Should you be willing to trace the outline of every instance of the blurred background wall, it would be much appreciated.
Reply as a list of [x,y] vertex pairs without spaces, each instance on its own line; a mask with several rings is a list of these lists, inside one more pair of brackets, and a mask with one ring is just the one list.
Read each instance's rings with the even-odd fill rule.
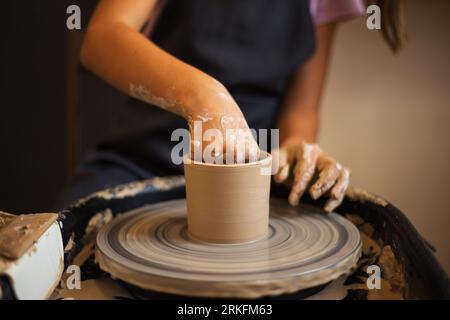
[[[419,231],[438,249],[438,257],[450,274],[450,194],[450,149],[449,138],[450,102],[450,20],[447,16],[450,11],[450,0],[410,0],[407,14],[409,46],[396,56],[392,55],[377,33],[366,29],[364,17],[343,24],[338,33],[329,79],[323,101],[322,129],[319,141],[327,151],[353,169],[353,185],[363,187],[386,198],[405,212]],[[50,210],[80,151],[87,148],[107,126],[103,121],[99,124],[94,116],[79,132],[77,127],[78,115],[76,107],[85,103],[75,90],[96,90],[99,103],[108,107],[109,113],[113,113],[112,101],[103,101],[102,93],[110,89],[101,83],[96,87],[74,83],[73,74],[76,70],[73,53],[80,34],[75,31],[67,33],[65,24],[67,4],[77,3],[81,5],[83,26],[87,22],[88,13],[96,1],[86,0],[73,1],[63,0],[5,1],[2,29],[0,119],[0,210],[15,212],[30,212]],[[97,117],[107,114],[96,108]]]
[[66,96],[65,39],[66,0],[58,1],[19,0],[2,2],[2,19],[0,53],[0,210],[15,212],[49,211],[50,205],[58,194],[67,172]]
[[438,258],[450,274],[450,110],[450,18],[450,1],[440,0],[425,1],[409,0],[407,10],[408,46],[396,56],[392,55],[378,34],[365,28],[365,18],[353,20],[343,25],[338,32],[331,69],[322,106],[323,110],[320,143],[330,153],[352,168],[353,185],[360,186],[384,197],[393,203],[407,215],[423,236],[437,248]]

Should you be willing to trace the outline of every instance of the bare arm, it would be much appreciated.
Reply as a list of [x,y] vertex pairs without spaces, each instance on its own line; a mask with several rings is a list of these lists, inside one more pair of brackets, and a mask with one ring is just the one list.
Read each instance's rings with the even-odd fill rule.
[[120,90],[142,100],[173,112],[186,118],[192,111],[194,104],[192,100],[200,92],[194,88],[201,86],[208,86],[217,91],[222,89],[211,77],[177,59],[159,48],[139,32],[150,15],[157,0],[102,0],[98,6],[90,22],[82,48],[81,55],[81,61],[89,69],[109,83]]
[[[279,121],[280,135],[280,149],[275,152],[279,155],[278,171],[275,177],[276,182],[285,182],[292,173],[292,188],[289,198],[290,205],[297,205],[304,192],[309,188],[309,192],[312,198],[316,199],[329,192],[329,199],[325,207],[325,211],[332,211],[341,203],[349,183],[350,171],[323,152],[321,148],[315,143],[319,124],[319,109],[320,99],[324,85],[336,25],[332,23],[316,27],[316,38],[317,48],[313,56],[297,72],[292,79]],[[317,180],[313,182],[315,171],[319,173]]]
[[[139,32],[149,17],[157,0],[102,0],[97,7],[88,27],[81,51],[81,61],[85,66],[114,87],[143,101],[157,106],[184,117],[192,129],[194,120],[205,122],[204,129],[212,128],[224,131],[229,128],[248,129],[248,126],[239,108],[224,86],[210,76],[176,58],[163,50]],[[251,147],[257,150],[257,144],[251,141]],[[222,122],[223,116],[232,121]],[[233,148],[244,144],[234,143]],[[227,143],[226,134],[224,138]]]

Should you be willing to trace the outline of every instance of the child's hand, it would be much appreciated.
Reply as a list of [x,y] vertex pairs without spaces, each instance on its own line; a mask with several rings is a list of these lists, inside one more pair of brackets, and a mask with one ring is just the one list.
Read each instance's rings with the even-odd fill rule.
[[[327,192],[329,197],[324,209],[328,212],[332,211],[341,204],[349,184],[350,176],[350,170],[342,165],[332,158],[324,153],[320,147],[316,144],[310,144],[300,140],[293,139],[284,143],[282,147],[272,153],[273,157],[273,162],[276,173],[274,178],[275,182],[280,183],[287,180],[291,171],[293,180],[290,194],[288,200],[291,205],[298,205],[300,199],[308,187],[310,195],[313,199],[317,199]],[[318,176],[314,182],[316,172]]]
[[259,159],[260,150],[239,107],[224,86],[215,81],[210,88],[205,88],[199,107],[194,110],[187,118],[191,135],[191,154],[194,160],[212,163],[237,163],[252,162]]

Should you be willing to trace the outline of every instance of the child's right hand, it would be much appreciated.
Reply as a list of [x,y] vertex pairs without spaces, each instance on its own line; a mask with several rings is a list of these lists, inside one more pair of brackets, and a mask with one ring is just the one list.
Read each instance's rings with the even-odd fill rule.
[[[187,118],[191,136],[191,155],[194,160],[210,163],[239,163],[252,162],[258,160],[260,152],[259,148],[238,105],[225,87],[213,79],[208,87],[201,88],[203,92],[199,94],[200,99],[197,108],[194,108]],[[223,162],[219,161],[223,158]]]
[[[81,61],[84,66],[118,89],[129,94],[135,98],[183,117],[188,121],[191,132],[192,152],[197,154],[196,160],[214,163],[218,156],[228,158],[226,163],[239,163],[256,160],[259,156],[259,149],[255,140],[251,135],[246,121],[241,111],[224,86],[210,76],[166,52],[139,32],[152,14],[156,1],[132,1],[106,0],[100,2],[91,20],[84,39],[81,54]],[[203,134],[209,129],[213,129],[223,137],[222,141],[215,141],[216,158],[208,156],[211,142]],[[196,121],[203,125],[197,136],[194,131]]]

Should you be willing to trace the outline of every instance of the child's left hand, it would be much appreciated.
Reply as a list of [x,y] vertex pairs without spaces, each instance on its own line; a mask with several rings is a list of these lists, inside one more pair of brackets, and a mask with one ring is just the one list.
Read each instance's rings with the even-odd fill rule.
[[[292,139],[285,142],[279,149],[272,152],[273,158],[273,166],[275,171],[274,182],[281,183],[287,181],[291,174],[292,178],[291,191],[288,200],[291,205],[296,206],[304,193],[309,188],[309,193],[313,199],[317,199],[327,193],[329,198],[325,206],[325,211],[330,212],[340,205],[344,198],[345,192],[348,187],[350,178],[350,170],[339,163],[334,159],[323,152],[319,145],[315,144],[307,143],[299,139]],[[317,180],[313,180],[317,175]]]

